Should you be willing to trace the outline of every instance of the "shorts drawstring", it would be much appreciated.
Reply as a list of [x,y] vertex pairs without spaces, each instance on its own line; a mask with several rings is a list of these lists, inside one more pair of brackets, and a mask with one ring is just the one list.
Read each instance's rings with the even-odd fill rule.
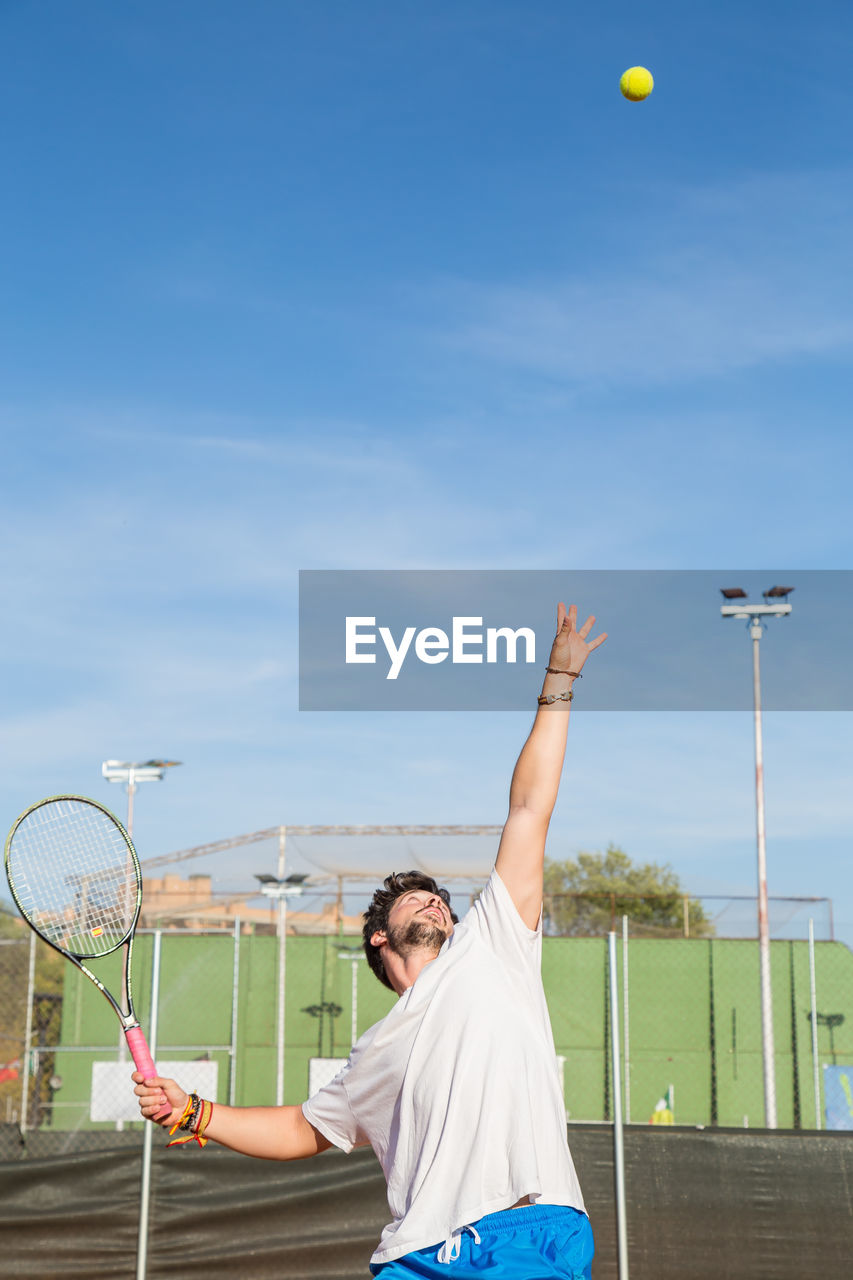
[[482,1241],[475,1227],[469,1225],[465,1225],[453,1231],[446,1239],[437,1255],[437,1262],[447,1264],[454,1262],[460,1256],[461,1248],[461,1237],[463,1232],[468,1231],[473,1235],[475,1243],[479,1245]]

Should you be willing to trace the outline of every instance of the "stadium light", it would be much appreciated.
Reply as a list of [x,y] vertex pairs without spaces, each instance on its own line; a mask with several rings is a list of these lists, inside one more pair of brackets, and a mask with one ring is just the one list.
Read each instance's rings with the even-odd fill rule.
[[292,874],[283,879],[266,873],[256,873],[254,877],[261,883],[261,894],[276,899],[285,899],[289,896],[302,894],[304,882],[308,879],[307,875]]
[[285,851],[286,827],[280,826],[279,831],[278,875],[274,876],[268,873],[254,873],[260,885],[260,893],[278,903],[277,935],[278,939],[277,1024],[276,1079],[276,1105],[281,1106],[284,1101],[285,1006],[286,974],[286,914],[288,897],[301,895],[304,890],[304,882],[308,879],[308,875],[295,873],[285,876]]
[[763,594],[765,604],[749,604],[747,593],[740,588],[720,589],[726,603],[721,608],[721,616],[748,620],[750,636],[753,642],[753,671],[756,819],[758,890],[758,918],[765,1124],[770,1130],[777,1127],[775,1072],[775,1052],[773,1024],[766,856],[763,747],[761,707],[759,646],[766,618],[788,616],[793,611],[788,599],[794,587],[773,586]]
[[[815,1026],[826,1026],[829,1032],[830,1047],[830,1051],[834,1066],[837,1062],[834,1035],[835,1028],[842,1026],[846,1020],[844,1013],[834,1013],[826,1014],[816,1011],[814,1019]],[[810,1023],[812,1020],[812,1015],[810,1011],[808,1016]]]
[[[126,832],[133,840],[134,800],[137,785],[142,782],[159,781],[163,779],[167,769],[180,766],[181,762],[161,759],[153,759],[143,762],[125,762],[112,759],[102,762],[102,775],[108,782],[116,784],[126,783],[127,799]],[[126,1038],[121,1032],[118,1039],[118,1061],[125,1062],[126,1050]],[[123,1131],[125,1121],[118,1119],[115,1125],[117,1131]]]
[[145,762],[124,762],[116,760],[107,760],[102,763],[102,775],[109,783],[126,783],[128,799],[126,828],[128,834],[132,839],[133,831],[134,799],[137,786],[140,782],[159,781],[165,777],[166,770],[181,765],[179,761],[153,759]]

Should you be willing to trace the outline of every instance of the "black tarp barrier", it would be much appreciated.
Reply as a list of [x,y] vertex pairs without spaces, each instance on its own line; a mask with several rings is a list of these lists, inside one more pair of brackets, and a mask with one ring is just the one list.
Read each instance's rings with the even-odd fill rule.
[[[853,1134],[630,1127],[625,1131],[628,1234],[631,1280],[805,1280],[853,1275]],[[212,1146],[165,1149],[157,1134],[153,1156],[148,1276],[218,1280],[366,1280],[368,1259],[387,1216],[384,1181],[372,1152],[326,1153],[312,1160],[288,1164],[251,1160]],[[0,1163],[0,1275],[54,1280],[68,1275],[131,1280],[135,1275],[141,1156],[140,1143],[63,1155],[34,1154],[48,1136],[33,1135],[25,1156]],[[595,1280],[616,1280],[612,1132],[605,1126],[572,1126],[570,1140],[596,1235]]]

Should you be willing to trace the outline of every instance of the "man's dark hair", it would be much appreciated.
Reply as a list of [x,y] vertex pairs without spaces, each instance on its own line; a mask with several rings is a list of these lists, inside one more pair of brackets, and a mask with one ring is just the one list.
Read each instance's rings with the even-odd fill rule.
[[458,918],[450,906],[450,896],[447,889],[440,887],[433,878],[421,872],[413,870],[403,873],[393,873],[384,879],[384,887],[376,890],[364,915],[363,938],[364,951],[372,971],[387,988],[394,989],[385,972],[380,948],[372,945],[370,939],[376,931],[387,931],[389,914],[395,901],[404,894],[415,890],[419,890],[438,895],[449,908],[452,921],[457,924]]

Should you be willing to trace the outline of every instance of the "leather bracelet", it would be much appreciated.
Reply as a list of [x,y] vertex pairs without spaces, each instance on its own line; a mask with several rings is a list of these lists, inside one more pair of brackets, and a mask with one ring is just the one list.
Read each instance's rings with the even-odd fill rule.
[[577,678],[582,678],[582,673],[573,671],[555,668],[548,666],[545,671],[552,674],[565,674]]

